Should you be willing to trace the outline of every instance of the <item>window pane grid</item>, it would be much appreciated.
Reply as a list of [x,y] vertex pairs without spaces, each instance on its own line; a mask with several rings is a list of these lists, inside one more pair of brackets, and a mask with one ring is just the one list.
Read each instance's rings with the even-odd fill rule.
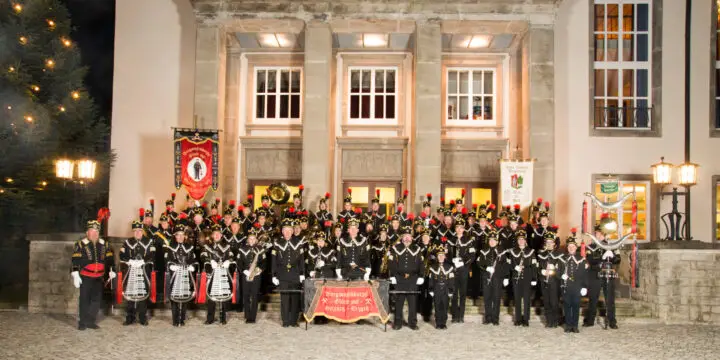
[[396,70],[388,68],[365,68],[363,69],[350,69],[349,74],[349,119],[354,120],[366,120],[370,119],[379,120],[395,120],[396,96]]
[[300,120],[301,98],[301,82],[302,76],[300,68],[256,68],[255,73],[255,119],[260,120]]
[[446,92],[447,106],[447,120],[494,120],[495,98],[495,69],[453,69],[447,71],[447,88]]
[[651,68],[650,11],[651,0],[595,0],[594,13],[594,37],[595,41],[594,82],[595,89],[594,98],[594,127],[599,128],[618,128],[651,129],[651,101],[650,90],[651,86],[649,72]]
[[[649,197],[650,183],[646,181],[619,181],[619,192],[612,194],[603,194],[599,183],[595,183],[594,190],[595,194],[601,201],[610,202],[616,201],[622,196],[630,192],[635,191],[635,199],[638,205],[637,216],[637,240],[649,240],[649,228],[648,221],[650,218],[648,213],[649,209]],[[629,233],[632,228],[632,202],[628,199],[619,209],[609,212],[610,217],[618,222],[618,232],[609,237],[615,239],[622,235]],[[596,211],[595,216],[595,223],[599,222],[602,215],[602,211]]]

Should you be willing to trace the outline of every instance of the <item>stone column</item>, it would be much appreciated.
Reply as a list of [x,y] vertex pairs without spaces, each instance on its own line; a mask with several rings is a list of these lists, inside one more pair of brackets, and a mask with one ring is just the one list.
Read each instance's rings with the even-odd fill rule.
[[[412,194],[413,203],[421,204],[421,199],[427,193],[433,193],[433,202],[438,203],[440,198],[441,168],[441,133],[442,99],[442,45],[441,40],[442,34],[440,24],[433,22],[418,23],[416,28],[415,67],[415,119],[413,139],[414,186]],[[415,210],[420,209],[416,205]]]
[[[207,26],[200,24],[197,28],[196,38],[195,83],[194,113],[198,118],[197,126],[200,128],[224,130],[225,118],[225,96],[227,44],[225,30],[218,26]],[[225,134],[221,132],[220,137],[220,169],[219,177],[220,187],[217,193],[222,194],[222,188],[230,184],[225,184],[225,176],[228,170],[224,167],[224,152],[226,145],[224,138]],[[207,195],[212,196],[212,192]]]
[[550,201],[555,201],[555,157],[554,144],[555,140],[554,121],[554,31],[552,27],[531,26],[526,36],[529,47],[527,63],[528,81],[527,108],[529,119],[528,123],[529,155],[537,160],[534,166],[534,185],[533,192],[536,197],[542,197]]
[[303,139],[302,172],[302,181],[305,186],[305,207],[309,209],[315,209],[316,202],[326,191],[330,191],[331,158],[332,154],[330,143],[331,139],[331,104],[330,99],[332,56],[332,32],[328,23],[317,21],[309,21],[306,26],[304,36],[304,48],[305,52],[303,72],[304,76],[303,119],[302,135]]

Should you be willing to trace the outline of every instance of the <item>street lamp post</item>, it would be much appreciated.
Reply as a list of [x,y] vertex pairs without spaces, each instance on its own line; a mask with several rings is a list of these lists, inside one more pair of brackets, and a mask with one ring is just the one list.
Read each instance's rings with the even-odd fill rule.
[[97,164],[96,161],[86,158],[78,160],[72,160],[65,158],[55,160],[55,167],[56,177],[63,180],[66,187],[68,182],[74,184],[73,189],[74,194],[72,204],[73,231],[81,226],[81,222],[78,218],[79,199],[78,192],[78,187],[83,187],[88,182],[94,180],[96,171]]
[[[672,196],[672,211],[661,216],[661,218],[668,234],[664,240],[671,240],[675,241],[684,240],[692,240],[689,223],[690,209],[686,208],[685,219],[683,222],[683,214],[678,211],[678,196],[689,196],[689,188],[697,183],[697,171],[698,165],[693,163],[687,162],[678,166],[678,184],[686,189],[684,192],[679,192],[678,187],[673,186],[671,193],[663,191],[665,186],[672,184],[672,164],[664,162],[664,157],[661,157],[661,162],[651,166],[653,174],[653,184],[661,186],[661,200],[666,196]],[[684,236],[680,235],[684,227]]]

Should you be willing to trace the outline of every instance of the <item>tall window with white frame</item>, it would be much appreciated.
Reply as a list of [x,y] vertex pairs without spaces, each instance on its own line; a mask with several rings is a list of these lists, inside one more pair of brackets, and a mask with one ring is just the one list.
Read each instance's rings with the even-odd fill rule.
[[348,72],[349,78],[348,105],[348,118],[350,122],[370,124],[384,124],[397,122],[397,67],[350,67]]
[[255,72],[254,118],[258,122],[275,123],[279,124],[288,123],[299,123],[301,119],[302,68],[290,67],[256,67]]
[[594,0],[594,129],[651,129],[652,88],[651,83],[652,56],[651,52],[652,10],[652,0]]
[[495,68],[448,68],[447,73],[447,85],[446,89],[447,109],[447,125],[472,125],[495,124],[495,106],[497,98],[495,82]]

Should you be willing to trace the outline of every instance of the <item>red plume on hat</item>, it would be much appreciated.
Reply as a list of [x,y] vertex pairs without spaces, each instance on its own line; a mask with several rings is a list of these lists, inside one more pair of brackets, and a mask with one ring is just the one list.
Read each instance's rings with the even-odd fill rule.
[[300,184],[298,187],[298,192],[301,197],[305,188],[304,185]]
[[376,189],[376,196],[379,200],[381,191],[380,189]]
[[466,190],[463,188],[461,191],[461,198],[464,199],[466,194]]
[[407,217],[408,219],[412,221],[413,219],[414,221],[415,216],[412,212],[408,214]]
[[540,196],[538,199],[537,197],[537,206],[540,206],[542,204],[543,200]]
[[241,205],[238,207],[238,211],[240,212],[244,211],[244,207],[245,206]]
[[498,218],[495,222],[495,226],[499,228],[502,227],[502,221],[499,219]]
[[435,225],[437,222],[436,223],[435,219],[430,219],[430,224]]
[[256,222],[252,225],[256,228],[260,228],[262,226],[257,222]]
[[235,206],[236,202],[235,200],[230,200],[229,203],[230,206],[233,207]]
[[570,231],[574,236],[577,232],[577,228],[575,227],[574,227],[573,228],[572,227]]
[[608,218],[610,217],[609,213],[605,212],[602,213],[600,218],[603,219]]
[[547,212],[549,212],[550,208],[550,202],[546,201],[544,204],[545,210]]
[[173,202],[176,198],[176,193],[171,193],[171,200],[173,200]]
[[467,215],[468,211],[467,208],[463,208],[462,210],[462,214],[465,215]]
[[184,213],[181,213],[178,217],[183,220],[187,219],[188,217],[188,215],[187,214],[183,212]]
[[289,213],[293,213],[295,212],[295,208],[293,207],[289,207],[288,210]]
[[349,192],[347,193],[351,195],[352,193],[352,188],[348,188],[347,192]]
[[430,193],[426,193],[426,199],[429,203],[432,199],[432,194]]
[[443,208],[445,205],[445,198],[443,197],[440,198],[440,203]]
[[254,197],[254,195],[252,194],[248,194],[247,196],[247,200],[250,201],[252,201]]
[[496,210],[494,209],[496,208],[494,204],[489,204],[488,209],[492,210]]
[[478,204],[474,203],[472,205],[473,210],[474,208],[475,210],[478,206]]
[[328,192],[326,192],[324,196],[324,197],[326,200],[329,199],[331,194]]
[[355,208],[354,212],[357,214],[361,214],[362,210],[358,207],[359,208]]
[[407,189],[403,191],[403,200],[406,200],[408,196],[409,192]]
[[455,204],[455,200],[450,200],[449,204],[452,206],[456,205]]
[[145,209],[144,208],[140,208],[139,211],[139,217],[141,221],[143,220],[145,212]]
[[427,215],[425,212],[421,212],[420,215],[421,218],[424,219],[428,216]]
[[106,207],[104,207],[98,210],[97,218],[97,221],[102,223],[105,220],[109,219],[110,215],[110,212],[108,208]]
[[215,198],[215,204],[218,205],[219,205],[221,201],[220,198]]
[[154,199],[151,198],[149,201],[150,201],[150,208],[153,213],[154,213],[155,209],[154,208]]

